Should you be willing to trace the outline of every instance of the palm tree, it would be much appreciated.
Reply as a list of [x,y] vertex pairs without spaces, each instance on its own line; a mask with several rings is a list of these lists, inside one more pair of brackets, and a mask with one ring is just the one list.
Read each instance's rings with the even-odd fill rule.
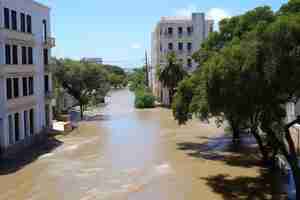
[[178,83],[183,80],[187,73],[184,69],[182,63],[177,60],[176,55],[174,52],[172,52],[167,55],[167,62],[166,66],[162,67],[158,72],[158,78],[164,87],[168,88],[169,92],[169,102],[171,106],[173,98],[173,97],[175,93]]

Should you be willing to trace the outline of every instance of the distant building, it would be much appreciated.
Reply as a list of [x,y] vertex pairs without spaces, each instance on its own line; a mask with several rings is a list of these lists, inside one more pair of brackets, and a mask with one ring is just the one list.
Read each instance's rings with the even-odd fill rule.
[[166,63],[166,58],[167,54],[171,52],[175,52],[177,56],[182,62],[186,70],[190,72],[196,69],[196,64],[191,57],[194,52],[198,51],[202,42],[207,38],[209,33],[213,31],[213,20],[207,20],[204,13],[194,13],[189,17],[162,17],[156,26],[152,34],[151,55],[151,66],[149,70],[149,85],[152,89],[155,95],[161,100],[163,104],[168,105],[169,103],[169,94],[167,88],[163,88],[161,84],[156,76],[157,66],[163,67]]
[[44,131],[52,127],[52,79],[51,70],[49,64],[49,59],[51,56],[51,48],[55,46],[55,39],[51,37],[50,12],[49,8],[39,3],[29,0],[1,0],[0,5],[1,14],[0,27],[1,25],[0,34],[0,97],[0,144],[2,153],[16,152],[25,146],[32,144],[46,135]]
[[82,57],[81,62],[85,62],[95,64],[101,64],[102,66],[103,62],[103,59],[101,58],[83,58]]

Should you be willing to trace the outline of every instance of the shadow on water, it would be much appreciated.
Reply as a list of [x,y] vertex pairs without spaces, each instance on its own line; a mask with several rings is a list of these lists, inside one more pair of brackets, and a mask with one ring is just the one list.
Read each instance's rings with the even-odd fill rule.
[[36,145],[25,150],[20,153],[14,155],[8,156],[10,157],[0,159],[0,176],[2,175],[6,175],[17,172],[18,171],[24,168],[25,166],[30,164],[35,161],[40,157],[51,152],[63,144],[64,143],[57,139],[53,136],[49,137],[47,137],[43,143]]
[[224,136],[222,137],[210,138],[204,137],[200,137],[200,139],[204,139],[208,141],[203,143],[188,142],[178,143],[178,150],[186,151],[187,155],[197,158],[201,159],[210,160],[220,161],[224,162],[229,165],[233,166],[242,167],[246,167],[248,168],[256,166],[262,166],[262,163],[259,157],[259,154],[257,150],[256,144],[254,139],[250,137],[243,137],[241,141],[237,144],[232,143],[232,138]]
[[222,195],[223,199],[228,200],[270,200],[268,199],[277,200],[287,200],[288,198],[287,196],[278,184],[273,184],[279,182],[280,177],[273,174],[278,174],[278,172],[272,171],[268,169],[261,169],[259,177],[252,177],[242,176],[233,178],[226,174],[220,174],[201,179],[205,180],[207,185],[211,187],[214,192]]
[[232,141],[232,137],[223,136],[221,137],[212,138],[206,137],[200,137],[198,138],[207,141],[203,143],[188,142],[178,143],[178,149],[186,152],[187,155],[197,158],[207,160],[224,162],[226,164],[230,166],[247,168],[256,167],[260,167],[260,177],[247,177],[249,176],[232,177],[228,174],[217,174],[213,176],[206,177],[201,179],[206,181],[206,184],[211,187],[214,192],[222,195],[224,199],[243,200],[268,199],[281,200],[288,199],[285,190],[282,186],[281,182],[283,178],[278,171],[272,170],[265,168],[265,166],[261,160],[255,140],[250,136],[244,136],[239,143],[235,144]]

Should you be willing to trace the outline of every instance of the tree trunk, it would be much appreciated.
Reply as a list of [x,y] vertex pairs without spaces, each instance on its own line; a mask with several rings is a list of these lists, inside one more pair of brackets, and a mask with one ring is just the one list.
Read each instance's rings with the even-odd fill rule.
[[81,120],[83,120],[84,116],[84,105],[82,104],[80,104],[80,112]]
[[233,137],[232,139],[233,143],[235,143],[239,141],[240,141],[240,135],[239,124],[234,121],[234,119],[229,118],[229,122],[233,133]]
[[256,140],[257,143],[259,147],[259,149],[263,157],[263,161],[266,162],[270,161],[269,160],[268,152],[264,144],[263,143],[261,136],[260,136],[256,127],[254,128],[255,127],[251,128],[251,131]]

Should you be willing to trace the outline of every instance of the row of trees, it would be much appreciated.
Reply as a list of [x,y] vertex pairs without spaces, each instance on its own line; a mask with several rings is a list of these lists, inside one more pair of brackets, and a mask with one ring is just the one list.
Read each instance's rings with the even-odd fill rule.
[[78,101],[80,108],[81,118],[83,118],[83,114],[86,109],[88,105],[96,105],[104,102],[104,99],[111,87],[121,87],[127,84],[127,76],[123,69],[117,66],[103,65],[94,64],[67,59],[54,59],[53,74],[55,83],[57,88],[63,88],[64,90]]
[[290,130],[295,123],[300,123],[300,118],[288,123],[285,119],[287,115],[285,105],[291,102],[298,102],[300,95],[300,0],[290,0],[287,4],[283,5],[279,11],[273,12],[270,7],[259,7],[242,15],[223,20],[219,23],[220,31],[210,34],[208,40],[203,43],[200,50],[193,56],[194,60],[199,63],[199,69],[179,84],[172,105],[174,115],[180,124],[184,124],[194,116],[204,120],[214,118],[218,124],[228,120],[233,132],[233,138],[238,140],[241,129],[250,129],[258,144],[264,161],[272,161],[275,155],[279,153],[283,155],[291,167],[295,182],[297,194],[297,199],[300,199],[300,171],[296,149]]

